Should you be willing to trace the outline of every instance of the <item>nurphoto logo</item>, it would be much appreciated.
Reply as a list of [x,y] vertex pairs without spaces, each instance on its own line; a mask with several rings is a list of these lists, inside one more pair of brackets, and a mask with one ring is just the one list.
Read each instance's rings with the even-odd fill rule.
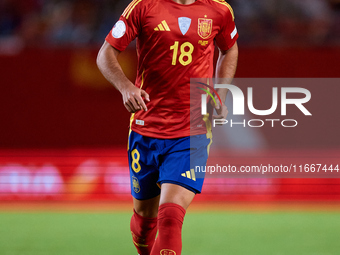
[[[201,95],[201,115],[207,115],[207,96],[210,96],[216,105],[216,99],[210,91],[214,93],[222,105],[222,102],[216,90],[214,89],[227,89],[231,92],[233,99],[233,115],[245,115],[245,97],[243,91],[235,85],[227,84],[216,84],[214,88],[201,82],[198,83],[205,86],[209,89],[199,88],[207,93]],[[301,111],[306,116],[312,116],[311,112],[303,105],[311,100],[311,92],[305,88],[295,87],[281,87],[280,110],[281,116],[287,116],[287,105],[295,105],[297,109]],[[244,118],[243,122],[236,122],[232,120],[220,119],[213,119],[213,128],[217,125],[225,125],[229,124],[232,127],[241,125],[245,128],[247,124],[250,127],[263,127],[267,123],[274,127],[276,122],[280,122],[282,127],[296,127],[298,124],[297,120],[293,119],[268,119],[251,119],[247,121]],[[278,87],[272,87],[272,104],[269,109],[259,110],[254,107],[253,98],[253,87],[247,87],[247,102],[248,110],[253,114],[259,116],[267,116],[272,114],[277,111],[279,103]],[[302,95],[302,98],[289,98],[289,94],[293,93]]]

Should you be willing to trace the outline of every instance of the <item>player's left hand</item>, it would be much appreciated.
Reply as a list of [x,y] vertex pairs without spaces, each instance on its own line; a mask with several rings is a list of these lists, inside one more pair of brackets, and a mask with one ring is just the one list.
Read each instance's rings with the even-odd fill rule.
[[[217,115],[213,115],[213,118],[216,119],[226,119],[227,115],[228,115],[228,111],[227,107],[224,103],[220,104],[220,102],[217,97],[216,100],[216,105],[214,105],[214,107],[216,111]],[[213,100],[211,100],[213,104],[214,104]]]

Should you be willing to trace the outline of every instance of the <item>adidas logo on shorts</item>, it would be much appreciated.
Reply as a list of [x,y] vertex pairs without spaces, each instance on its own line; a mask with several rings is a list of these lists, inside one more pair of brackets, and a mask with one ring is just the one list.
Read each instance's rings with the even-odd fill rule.
[[185,177],[194,181],[196,181],[196,178],[194,169],[189,170],[191,171],[186,171],[186,172],[181,174],[181,176]]

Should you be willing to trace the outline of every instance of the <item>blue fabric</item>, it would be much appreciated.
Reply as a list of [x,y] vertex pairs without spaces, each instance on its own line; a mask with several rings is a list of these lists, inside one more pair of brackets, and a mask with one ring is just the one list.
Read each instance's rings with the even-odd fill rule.
[[195,166],[205,166],[207,161],[208,155],[207,148],[211,140],[206,138],[206,134],[173,139],[160,139],[143,136],[131,130],[129,138],[129,148],[128,153],[130,173],[131,183],[131,192],[132,196],[139,200],[150,199],[160,194],[160,190],[159,185],[165,183],[173,183],[184,187],[196,193],[200,193],[201,191],[204,179],[204,173],[194,173]]

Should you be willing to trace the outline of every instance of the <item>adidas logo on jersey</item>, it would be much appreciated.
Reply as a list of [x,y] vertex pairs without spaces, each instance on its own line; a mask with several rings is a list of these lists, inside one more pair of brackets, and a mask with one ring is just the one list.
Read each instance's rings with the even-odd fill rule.
[[196,178],[194,169],[189,170],[191,171],[186,171],[186,172],[181,174],[181,176],[185,177],[194,181],[196,181]]
[[158,31],[171,31],[166,21],[164,20],[153,30]]

